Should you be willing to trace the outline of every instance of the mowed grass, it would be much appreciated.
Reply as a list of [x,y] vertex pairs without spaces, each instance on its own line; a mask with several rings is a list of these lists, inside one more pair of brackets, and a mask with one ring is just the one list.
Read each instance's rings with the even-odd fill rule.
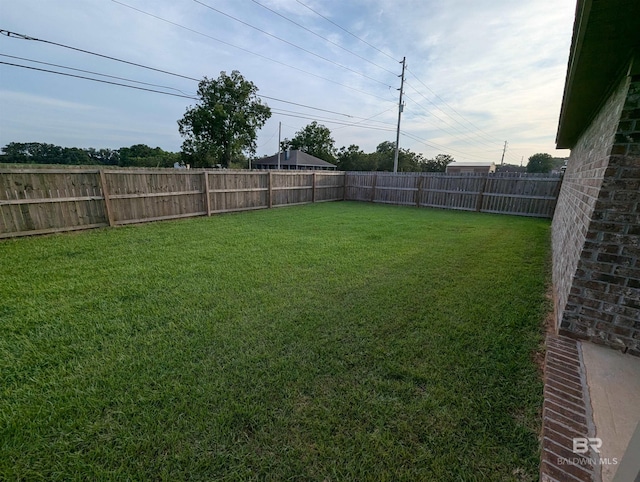
[[538,475],[538,439],[542,386],[533,355],[540,347],[545,313],[549,222],[538,219],[342,202],[302,206],[0,242],[0,480],[389,480],[536,480]]

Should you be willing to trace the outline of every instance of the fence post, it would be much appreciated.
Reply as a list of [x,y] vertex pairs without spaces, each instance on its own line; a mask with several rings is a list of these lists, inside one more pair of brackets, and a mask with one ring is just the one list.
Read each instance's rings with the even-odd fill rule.
[[108,223],[111,228],[115,224],[111,207],[109,196],[104,169],[100,169],[99,174],[101,185],[101,187],[105,203],[105,209],[107,216]]
[[371,198],[370,202],[375,202],[377,179],[378,175],[376,171],[373,175],[372,186]]
[[347,174],[346,170],[343,174],[343,201],[346,201],[347,199]]
[[482,208],[483,200],[483,195],[485,191],[488,178],[489,174],[485,174],[483,177],[483,180],[480,191],[478,193],[478,197],[475,211],[480,212]]
[[210,192],[210,187],[209,182],[208,173],[205,168],[203,173],[204,177],[204,187],[205,201],[205,205],[207,213],[207,216],[211,216],[211,211]]
[[316,172],[314,171],[312,175],[312,203],[315,203],[316,201]]
[[417,180],[417,188],[416,192],[415,201],[416,207],[420,207],[420,202],[422,191],[422,187],[424,176],[420,175]]
[[272,208],[272,181],[273,183],[272,176],[272,172],[270,169],[268,172],[268,208]]

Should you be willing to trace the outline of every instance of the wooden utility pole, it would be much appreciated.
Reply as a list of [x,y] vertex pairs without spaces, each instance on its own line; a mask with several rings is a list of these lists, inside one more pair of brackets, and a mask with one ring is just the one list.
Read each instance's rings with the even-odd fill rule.
[[394,157],[394,168],[393,172],[397,173],[398,166],[399,150],[400,127],[401,121],[401,116],[403,109],[403,89],[405,76],[406,58],[407,57],[403,57],[402,64],[401,83],[399,99],[399,104],[398,117],[397,130],[395,150]]
[[281,149],[281,122],[279,122],[279,129],[278,148],[278,170],[280,169]]
[[508,142],[505,139],[504,146],[502,155],[501,164],[500,163],[501,167],[504,163],[504,158]]

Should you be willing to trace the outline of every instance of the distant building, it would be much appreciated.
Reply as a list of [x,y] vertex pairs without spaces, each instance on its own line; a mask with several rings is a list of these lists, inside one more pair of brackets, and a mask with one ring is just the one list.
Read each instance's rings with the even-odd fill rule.
[[455,161],[447,165],[446,169],[446,173],[455,174],[481,174],[492,173],[496,171],[496,167],[495,163],[483,162],[459,162]]
[[288,150],[280,153],[280,161],[278,161],[278,154],[262,158],[253,162],[253,166],[257,169],[271,169],[298,170],[336,170],[336,165],[330,163],[299,150]]

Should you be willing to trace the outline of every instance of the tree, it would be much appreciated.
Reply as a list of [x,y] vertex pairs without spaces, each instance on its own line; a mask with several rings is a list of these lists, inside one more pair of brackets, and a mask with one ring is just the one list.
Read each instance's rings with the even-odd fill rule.
[[532,173],[546,173],[551,171],[553,166],[553,159],[551,155],[547,153],[538,153],[529,157],[529,161],[527,165],[527,172]]
[[445,172],[447,165],[454,161],[454,159],[451,155],[447,154],[439,154],[433,159],[427,159],[421,163],[421,168],[422,172]]
[[331,136],[331,132],[326,126],[313,122],[297,132],[291,140],[285,139],[281,144],[282,150],[290,149],[299,150],[334,164],[336,163],[334,140]]
[[199,98],[197,105],[188,108],[182,119],[178,121],[179,131],[185,139],[182,145],[185,160],[195,167],[210,167],[217,164],[227,167],[234,158],[244,152],[255,153],[256,148],[257,130],[261,128],[271,115],[271,110],[257,95],[258,88],[251,82],[244,79],[240,72],[234,70],[229,76],[223,70],[217,80],[205,78],[199,83],[197,94]]
[[361,171],[372,170],[370,166],[370,156],[362,151],[359,146],[351,144],[348,148],[343,146],[336,154],[338,169],[345,171]]

